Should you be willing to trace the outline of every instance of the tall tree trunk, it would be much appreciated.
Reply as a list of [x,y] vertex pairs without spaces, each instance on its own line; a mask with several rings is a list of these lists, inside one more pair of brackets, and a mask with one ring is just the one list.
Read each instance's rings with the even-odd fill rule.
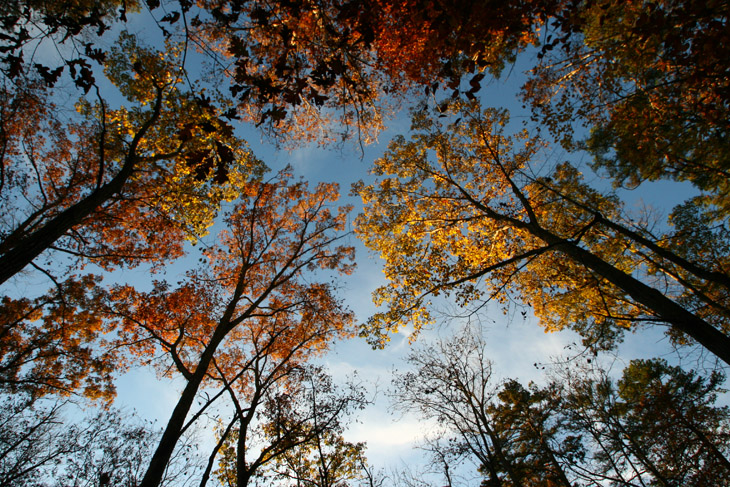
[[562,466],[557,459],[553,450],[550,446],[548,441],[545,437],[542,425],[536,426],[528,415],[526,422],[532,434],[537,436],[540,447],[547,456],[556,474],[562,483],[564,487],[572,487],[572,486]]
[[245,415],[237,403],[237,409],[239,412],[239,434],[237,443],[236,458],[236,487],[247,487],[256,470],[261,466],[261,456],[252,462],[247,461],[248,446],[247,441],[247,437],[249,429],[254,420],[257,407],[260,403],[263,390],[259,381],[259,374],[256,370],[255,389],[253,397],[251,398],[247,413]]
[[139,487],[158,487],[162,480],[166,469],[177,443],[181,436],[185,420],[191,408],[203,379],[207,372],[216,351],[226,334],[225,327],[219,324],[210,342],[203,352],[194,373],[188,381],[173,411],[154,454]]
[[502,441],[490,425],[492,419],[480,408],[473,404],[471,404],[474,413],[479,419],[491,442],[494,448],[494,454],[499,463],[507,474],[514,487],[523,487],[523,482],[522,475],[517,473],[513,467],[513,462],[509,459],[505,453]]
[[570,241],[564,239],[535,224],[525,224],[524,228],[534,235],[575,261],[582,264],[611,283],[624,291],[636,301],[654,312],[658,318],[686,334],[730,366],[730,338],[707,322],[688,311],[660,292],[603,260],[591,252]]
[[160,115],[163,91],[159,89],[152,115],[143,125],[132,140],[123,164],[116,176],[84,198],[57,215],[37,230],[15,242],[12,248],[0,257],[0,284],[4,283],[28,265],[37,257],[71,229],[79,224],[96,210],[105,202],[122,191],[127,181],[133,172],[139,159],[136,153],[137,148],[151,126],[156,123]]

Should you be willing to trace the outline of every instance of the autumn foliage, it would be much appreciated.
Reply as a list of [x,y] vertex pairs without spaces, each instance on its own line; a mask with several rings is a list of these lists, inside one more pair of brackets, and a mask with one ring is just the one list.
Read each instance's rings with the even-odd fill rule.
[[548,127],[568,146],[579,141],[572,133],[574,122],[583,123],[592,130],[587,146],[598,154],[597,166],[606,170],[620,184],[634,186],[645,180],[668,178],[691,182],[706,193],[702,200],[726,210],[728,164],[726,138],[729,89],[728,22],[727,5],[722,2],[684,2],[662,1],[646,3],[629,1],[614,5],[595,3],[569,5],[563,15],[558,18],[542,50],[542,60],[532,71],[532,78],[524,88],[524,98],[532,104],[539,120]]
[[[282,172],[269,180],[248,183],[240,187],[240,198],[231,208],[216,241],[205,249],[202,266],[189,270],[186,280],[174,286],[158,281],[151,291],[141,292],[130,286],[117,286],[110,291],[104,313],[120,327],[119,335],[142,360],[162,354],[163,360],[159,365],[166,375],[181,376],[186,384],[165,431],[142,485],[157,485],[179,438],[185,429],[186,420],[198,391],[206,387],[222,387],[220,394],[232,394],[236,401],[251,401],[255,406],[259,400],[250,396],[269,373],[275,383],[278,376],[313,355],[325,350],[332,341],[350,335],[352,317],[336,296],[331,283],[314,280],[308,274],[319,272],[349,273],[353,248],[338,244],[346,219],[348,208],[329,208],[338,197],[336,185],[321,184],[311,191],[304,182],[292,182],[289,174]],[[260,362],[264,366],[274,368],[267,371],[256,367]]]
[[81,278],[69,278],[46,295],[32,300],[27,298],[14,299],[5,296],[0,307],[0,388],[36,398],[49,394],[64,396],[80,393],[91,399],[112,400],[115,390],[111,375],[119,356],[106,348],[102,337],[111,330],[110,324],[105,322],[98,312],[95,291],[98,279],[94,276],[88,275]]
[[[0,391],[36,400],[56,396],[112,400],[114,373],[133,365],[153,365],[163,377],[179,379],[184,386],[141,485],[158,486],[182,435],[213,409],[226,411],[201,484],[211,476],[219,456],[218,477],[243,487],[264,469],[278,482],[327,485],[358,478],[363,446],[345,441],[336,414],[325,414],[306,400],[332,385],[306,367],[335,340],[354,336],[354,317],[339,297],[332,276],[351,272],[354,249],[342,243],[349,207],[337,208],[338,188],[330,183],[310,187],[285,170],[271,176],[240,137],[238,122],[249,123],[276,144],[374,142],[399,104],[416,100],[411,137],[396,137],[374,165],[375,182],[354,187],[366,206],[355,227],[360,239],[383,258],[386,282],[373,295],[381,310],[361,326],[361,334],[380,347],[401,327],[411,325],[418,331],[437,319],[432,301],[450,296],[465,315],[479,312],[491,301],[535,315],[548,332],[569,328],[579,333],[591,352],[613,348],[627,331],[663,325],[674,346],[698,343],[720,360],[730,364],[729,96],[730,88],[728,5],[725,1],[431,0],[77,0],[69,2],[11,0],[0,5],[0,285]],[[564,405],[588,408],[569,418],[575,424],[597,418],[609,425],[591,439],[632,448],[629,459],[593,456],[591,467],[618,484],[633,462],[668,486],[681,466],[645,453],[664,428],[696,433],[690,414],[717,430],[727,415],[703,406],[720,379],[714,376],[706,383],[658,361],[630,365],[617,393],[606,380],[602,398],[586,397],[595,383],[576,383]],[[567,460],[541,440],[563,427],[549,421],[557,405],[553,392],[511,382],[478,407],[488,410],[491,425],[510,432],[501,446],[500,432],[485,432],[493,456],[480,459],[492,483],[527,483],[539,465],[549,465],[549,482],[569,486]],[[683,183],[697,191],[670,211],[666,221],[628,211],[624,192],[661,179]],[[480,107],[483,86],[515,67],[527,67],[519,96],[529,114],[528,130],[513,130],[506,110]],[[722,472],[728,463],[708,432],[698,445],[663,437],[659,447],[704,459],[709,472]],[[404,376],[403,389],[420,394],[420,378],[439,379],[436,360],[418,377]],[[194,255],[201,258],[175,283],[161,271]],[[696,408],[676,406],[671,386],[696,399]],[[148,282],[126,282],[122,269],[149,270]],[[149,40],[130,33],[144,15]],[[576,441],[561,451],[579,456],[589,451]],[[675,481],[694,482],[705,468],[692,463],[692,474]],[[348,400],[327,395],[325,403],[345,409]],[[567,152],[568,162],[548,156],[558,145]],[[622,407],[600,412],[600,399]],[[674,409],[662,419],[656,413],[670,403]],[[526,429],[525,418],[546,430]],[[328,428],[312,424],[330,417]],[[587,156],[590,169],[575,162]]]
[[[396,138],[382,159],[376,160],[375,173],[381,178],[374,184],[356,186],[366,206],[357,230],[363,241],[385,259],[385,277],[391,282],[375,291],[375,302],[387,309],[371,318],[363,331],[377,346],[387,340],[387,333],[410,323],[417,329],[431,321],[429,297],[452,293],[463,308],[495,299],[507,306],[514,299],[531,307],[548,331],[569,327],[581,333],[590,347],[613,346],[621,328],[630,329],[645,323],[667,323],[673,327],[672,336],[681,343],[690,336],[727,363],[730,359],[727,331],[727,282],[724,266],[726,255],[715,261],[694,262],[660,244],[648,230],[624,216],[617,196],[591,188],[571,164],[540,165],[545,142],[524,132],[506,136],[507,113],[470,103],[421,110],[414,115],[412,139]],[[708,239],[693,243],[704,248],[725,249],[723,235],[703,234]],[[668,282],[664,277],[677,273],[694,275],[693,281]],[[687,234],[665,236],[668,241],[687,238]]]
[[261,166],[209,102],[181,88],[182,76],[174,61],[179,52],[171,47],[167,58],[138,45],[132,36],[122,36],[119,45],[109,53],[107,75],[134,105],[112,109],[101,97],[94,102],[82,100],[77,104],[80,119],[64,119],[44,100],[52,94],[43,86],[11,87],[3,91],[3,117],[6,122],[3,137],[2,199],[9,205],[2,222],[2,281],[9,279],[44,251],[55,250],[92,261],[106,268],[123,265],[134,266],[144,262],[160,264],[180,256],[184,240],[194,240],[204,234],[213,220],[220,202],[233,197],[232,185],[258,172]]

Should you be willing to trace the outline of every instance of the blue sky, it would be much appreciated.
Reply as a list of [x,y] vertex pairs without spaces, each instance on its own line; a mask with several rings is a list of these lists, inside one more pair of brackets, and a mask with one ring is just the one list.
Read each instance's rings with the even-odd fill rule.
[[[397,468],[404,462],[413,463],[419,456],[412,449],[413,442],[434,426],[411,416],[397,416],[390,413],[388,399],[382,392],[389,387],[393,369],[404,367],[403,359],[409,350],[407,330],[395,337],[384,350],[373,350],[361,338],[338,343],[322,361],[328,365],[331,373],[340,381],[355,372],[375,390],[380,391],[373,406],[366,409],[348,431],[348,440],[368,442],[368,457],[376,468]],[[354,143],[339,150],[308,146],[289,152],[276,150],[253,127],[240,127],[240,134],[249,141],[256,155],[275,171],[290,164],[296,173],[313,184],[319,181],[335,181],[339,183],[343,202],[356,205],[353,218],[359,210],[359,199],[350,195],[350,184],[367,177],[371,162],[380,155],[394,135],[407,133],[409,125],[407,109],[388,122],[378,144],[365,147],[363,154]],[[566,347],[580,339],[569,331],[546,334],[533,317],[523,318],[519,313],[505,316],[497,306],[487,307],[480,317],[488,345],[487,354],[495,363],[496,378],[518,378],[525,382],[542,380],[545,372],[534,364],[545,364],[567,352]],[[177,400],[177,385],[171,381],[158,379],[151,370],[134,370],[118,381],[118,405],[137,409],[141,414],[164,424]],[[372,291],[384,283],[380,261],[352,236],[351,241],[357,248],[358,267],[354,275],[342,279],[342,296],[361,322],[366,320],[375,310],[370,298]],[[503,79],[486,84],[481,94],[483,105],[510,108],[514,125],[518,126],[528,118],[515,95],[522,82],[522,67],[514,66]],[[629,208],[641,209],[645,205],[655,206],[666,216],[673,205],[682,201],[692,191],[685,186],[673,183],[653,183],[637,191],[623,193]],[[676,356],[658,328],[627,335],[620,351],[621,362],[626,363],[633,358],[661,356],[671,359]],[[118,279],[143,285],[151,279],[143,269],[121,271]],[[427,330],[419,337],[419,342],[451,334],[457,325],[451,324]],[[167,278],[172,281],[187,268],[188,262],[182,261],[167,269]],[[24,287],[16,292],[31,292],[35,286],[47,286],[45,280],[21,281]],[[694,366],[691,357],[684,362],[690,367]],[[145,31],[143,26],[133,26],[132,30]],[[566,157],[558,152],[555,157]]]
[[[400,416],[390,413],[389,400],[384,393],[390,386],[390,378],[394,369],[404,367],[403,359],[409,350],[408,330],[404,330],[383,350],[374,350],[360,338],[339,343],[322,359],[336,379],[343,380],[355,371],[371,388],[373,394],[378,391],[375,404],[363,411],[347,433],[348,440],[368,442],[368,458],[375,467],[384,469],[399,468],[404,464],[417,465],[421,454],[413,449],[414,442],[435,426],[412,416]],[[319,181],[334,181],[339,182],[343,203],[355,204],[354,218],[360,207],[359,199],[349,194],[351,184],[361,179],[367,179],[371,161],[382,154],[392,136],[407,133],[409,126],[408,110],[404,110],[390,121],[378,144],[366,147],[363,154],[355,144],[336,150],[307,146],[290,152],[277,150],[252,128],[241,128],[242,135],[250,142],[254,152],[274,171],[291,164],[296,175],[301,176],[313,184]],[[566,347],[572,343],[579,343],[580,339],[573,332],[545,333],[532,316],[524,318],[518,312],[506,316],[498,306],[489,306],[479,316],[488,344],[487,354],[494,362],[496,379],[518,378],[524,382],[544,380],[545,372],[541,366],[569,353]],[[120,381],[119,400],[163,422],[177,399],[175,384],[157,380],[151,372],[136,371]],[[370,298],[373,290],[384,283],[380,261],[352,236],[351,241],[357,248],[357,270],[353,275],[342,279],[342,296],[361,322],[365,320],[376,310]],[[670,358],[674,356],[660,329],[650,329],[627,335],[621,349],[619,362],[624,364],[634,358],[645,358],[660,355]],[[482,91],[483,105],[506,107],[513,111],[513,124],[518,128],[527,117],[515,99],[515,92],[521,83],[518,68],[514,68],[510,76],[502,80],[493,82]],[[661,207],[665,213],[682,198],[687,188],[671,183],[655,183],[646,191],[626,193],[626,199],[637,209],[649,204]],[[451,323],[425,331],[418,340],[422,342],[453,333],[459,324]],[[168,270],[168,275],[185,268],[184,264]],[[555,158],[567,157],[558,153]]]

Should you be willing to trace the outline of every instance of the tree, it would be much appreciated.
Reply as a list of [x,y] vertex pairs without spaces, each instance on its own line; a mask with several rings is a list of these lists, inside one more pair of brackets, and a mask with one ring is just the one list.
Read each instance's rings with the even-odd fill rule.
[[95,293],[97,278],[88,275],[78,279],[69,278],[48,294],[33,300],[25,298],[15,299],[5,297],[0,305],[0,390],[17,394],[24,393],[35,399],[48,394],[64,396],[80,393],[87,398],[111,400],[115,391],[112,379],[112,373],[118,357],[101,337],[112,330],[96,312]]
[[509,435],[509,446],[522,477],[524,485],[569,487],[574,484],[568,476],[566,464],[577,461],[584,453],[569,436],[564,436],[564,425],[560,418],[561,406],[560,391],[553,385],[541,389],[532,383],[526,388],[516,380],[508,380],[502,386],[492,407],[492,415],[495,429]]
[[[175,24],[185,23],[185,35],[211,57],[213,64],[231,82],[231,93],[238,102],[238,113],[247,119],[270,128],[272,135],[294,134],[299,138],[335,143],[354,134],[360,142],[372,141],[380,130],[393,102],[397,104],[406,96],[422,90],[432,93],[443,83],[457,92],[462,77],[473,73],[467,95],[473,97],[485,75],[482,71],[499,74],[518,52],[538,41],[536,29],[560,3],[554,1],[526,2],[397,1],[318,1],[306,0],[265,2],[251,1],[227,2],[207,0],[197,10],[186,2],[180,2],[178,10],[170,1],[160,22]],[[156,0],[152,8],[166,7]]]
[[[340,208],[333,212],[328,206],[338,198],[336,185],[320,184],[311,192],[303,182],[292,183],[287,173],[280,173],[269,181],[249,183],[243,187],[240,199],[232,208],[218,237],[219,241],[204,250],[208,264],[188,272],[188,278],[174,287],[158,281],[151,292],[140,292],[130,286],[118,286],[110,291],[105,314],[119,323],[123,340],[142,356],[165,352],[165,372],[179,374],[186,382],[141,485],[154,487],[158,484],[177,441],[186,427],[186,420],[201,385],[224,381],[217,371],[225,371],[225,379],[233,382],[235,374],[232,370],[247,372],[251,360],[290,356],[292,362],[325,350],[331,341],[349,335],[352,316],[334,295],[332,284],[313,280],[311,274],[318,270],[347,273],[352,270],[353,248],[337,244],[346,220],[347,208]],[[261,337],[261,342],[247,343],[248,334]]]
[[707,377],[669,365],[661,359],[631,361],[618,381],[590,360],[572,367],[568,364],[556,369],[557,373],[545,387],[531,384],[528,390],[514,380],[506,382],[493,406],[494,430],[511,432],[510,448],[518,462],[525,470],[525,485],[614,485],[618,486],[653,485],[723,485],[728,472],[726,441],[728,422],[728,407],[715,405],[723,378],[716,371]]
[[[601,193],[583,182],[579,171],[566,162],[547,169],[539,163],[540,150],[546,143],[523,132],[510,137],[504,134],[507,113],[494,110],[481,111],[476,103],[437,105],[436,112],[457,119],[446,125],[423,110],[414,115],[412,139],[396,138],[383,158],[375,161],[375,173],[384,178],[376,184],[355,186],[366,206],[364,215],[358,219],[357,232],[368,247],[379,252],[385,261],[385,275],[392,283],[375,291],[375,302],[389,308],[371,318],[362,332],[381,345],[387,338],[386,332],[411,321],[417,329],[430,320],[427,298],[432,295],[455,293],[461,306],[495,297],[503,302],[515,297],[532,307],[548,331],[570,326],[587,338],[588,345],[599,348],[611,345],[621,330],[648,323],[669,324],[675,337],[694,340],[723,361],[730,364],[730,339],[727,334],[728,276],[725,270],[726,254],[711,261],[693,262],[661,245],[661,239],[692,238],[687,234],[656,237],[647,229],[624,216],[617,196]],[[707,241],[692,241],[698,248],[723,250],[724,242],[716,246],[711,232],[706,232]],[[692,275],[693,282],[675,276],[673,269]]]
[[[78,427],[78,437],[74,453],[65,459],[56,476],[59,484],[94,487],[101,485],[114,485],[132,486],[139,485],[145,471],[148,459],[152,453],[159,437],[160,431],[153,422],[140,420],[136,415],[114,409],[102,411],[86,420],[83,427]],[[194,432],[188,431],[184,436],[169,462],[160,485],[185,487],[195,485],[195,474],[200,471],[202,458],[198,454],[198,439]]]
[[[111,399],[114,393],[112,371],[122,369],[119,355],[110,351],[102,337],[115,331],[99,315],[97,293],[102,276],[83,273],[83,266],[92,262],[103,270],[143,264],[159,267],[182,255],[186,240],[196,240],[206,233],[223,201],[234,198],[239,185],[250,177],[258,177],[263,166],[209,104],[181,86],[183,73],[179,67],[179,51],[172,47],[165,58],[139,44],[135,38],[123,33],[118,45],[107,54],[107,75],[136,107],[112,109],[100,96],[96,104],[79,101],[80,120],[62,120],[51,98],[52,92],[36,83],[4,90],[0,109],[3,122],[2,171],[0,175],[0,198],[3,208],[0,225],[0,281],[5,281],[29,266],[42,271],[54,285],[45,295],[18,298],[12,293],[2,299],[1,386],[31,391],[35,397],[51,392],[67,395],[82,392],[88,397]],[[53,260],[52,270],[38,261],[42,254]],[[65,277],[70,270],[82,274]]]
[[699,376],[695,371],[685,371],[678,367],[669,365],[663,360],[633,360],[623,372],[622,378],[616,383],[616,389],[626,411],[624,417],[627,432],[659,467],[663,476],[668,477],[678,484],[709,485],[727,476],[730,471],[730,452],[728,448],[730,412],[727,407],[715,407],[718,393],[724,392],[720,387],[725,378],[716,371],[706,377]]
[[[331,377],[319,374],[310,376],[306,388],[300,398],[298,407],[310,411],[303,416],[309,420],[305,425],[302,440],[277,456],[275,465],[270,466],[275,478],[285,485],[321,487],[334,487],[350,485],[350,482],[362,480],[367,466],[364,453],[365,443],[350,443],[342,437],[347,417],[356,409],[362,409],[366,403],[363,390],[352,383],[348,387],[334,386]],[[277,435],[290,429],[291,419],[276,418],[270,425]],[[282,414],[296,418],[302,414],[293,410]]]
[[[264,478],[268,481],[291,482],[319,485],[334,485],[341,481],[360,477],[364,462],[364,444],[352,444],[344,440],[341,435],[348,416],[366,404],[362,388],[356,384],[335,385],[329,375],[321,367],[302,365],[292,367],[286,364],[291,370],[285,374],[280,370],[275,383],[268,383],[265,373],[260,381],[249,381],[248,389],[254,389],[248,396],[244,409],[234,402],[239,419],[237,428],[231,429],[228,438],[221,434],[221,441],[224,446],[217,474],[223,483],[240,487],[248,485],[256,478]],[[280,364],[276,364],[279,369],[284,369]]]
[[408,356],[408,362],[416,367],[413,371],[397,374],[393,382],[397,409],[416,412],[423,417],[437,420],[444,430],[437,433],[437,441],[431,442],[429,448],[438,464],[445,467],[447,484],[453,484],[449,474],[459,457],[472,457],[484,478],[483,486],[631,486],[726,485],[729,471],[727,441],[730,423],[728,407],[715,405],[723,377],[716,371],[705,378],[694,371],[685,371],[660,359],[630,361],[618,381],[592,359],[556,365],[548,383],[541,387],[533,383],[526,387],[513,378],[496,385],[491,375],[491,364],[484,354],[484,343],[474,330],[468,330],[433,345],[419,347]]
[[722,377],[716,372],[707,377],[669,365],[661,359],[631,361],[617,382],[604,371],[590,366],[562,372],[555,383],[561,392],[561,414],[565,430],[583,444],[585,454],[581,462],[570,462],[570,469],[577,477],[596,486],[607,480],[613,485],[725,485],[729,466],[727,460],[728,409],[714,405]]
[[449,446],[459,452],[463,452],[475,458],[491,486],[523,485],[523,474],[517,466],[509,448],[509,431],[497,431],[494,427],[491,405],[497,394],[497,385],[493,383],[491,363],[484,355],[484,343],[474,330],[467,329],[451,340],[440,340],[434,345],[422,347],[411,352],[406,361],[415,368],[411,371],[396,375],[393,380],[393,391],[395,407],[404,411],[414,411],[426,419],[434,419],[446,429],[446,435],[453,436],[455,445]]
[[195,15],[191,34],[192,40],[210,53],[231,85],[231,92],[238,102],[237,111],[243,118],[270,129],[269,133],[279,140],[283,137],[331,143],[350,137],[352,131],[361,142],[371,141],[382,128],[383,107],[381,99],[384,82],[381,74],[369,68],[373,60],[368,43],[348,25],[348,7],[338,2],[313,2],[308,0],[292,2],[223,2],[214,0],[203,2],[204,9]]
[[[67,1],[9,0],[0,7],[0,23],[2,30],[2,40],[0,70],[5,81],[22,85],[24,76],[33,73],[39,76],[46,86],[54,86],[67,68],[75,85],[86,93],[95,85],[93,66],[104,61],[105,53],[98,45],[102,35],[120,21],[126,22],[126,13],[139,11],[139,3],[135,0],[124,1],[112,0],[81,0]],[[58,58],[38,55],[46,50],[57,52]]]
[[5,281],[30,264],[42,253],[52,249],[89,260],[107,268],[144,262],[161,263],[181,255],[183,241],[200,237],[212,222],[221,201],[232,196],[233,180],[257,174],[262,165],[249,153],[242,141],[233,137],[231,128],[200,94],[181,88],[185,72],[180,67],[180,51],[171,45],[166,57],[139,45],[135,38],[122,34],[118,46],[109,53],[106,66],[108,77],[136,107],[112,110],[100,96],[96,105],[82,100],[78,106],[83,119],[69,122],[60,121],[53,106],[46,103],[46,89],[36,86],[5,92],[2,114],[4,121],[1,199],[4,207],[0,262],[2,267],[0,282]]
[[596,156],[596,166],[606,170],[614,178],[617,185],[635,186],[646,180],[671,179],[690,182],[703,191],[701,198],[704,204],[713,205],[727,218],[728,144],[728,106],[727,6],[725,2],[706,4],[689,1],[660,1],[647,3],[631,1],[618,5],[578,2],[566,2],[554,21],[546,25],[546,40],[541,53],[542,60],[533,68],[531,79],[523,90],[524,98],[532,104],[536,116],[571,148],[576,146],[575,124],[582,124],[592,129],[587,145]]
[[485,355],[485,342],[476,329],[466,327],[450,338],[438,340],[435,344],[419,347],[408,356],[407,362],[416,368],[409,372],[398,374],[393,379],[395,407],[404,411],[414,411],[426,419],[435,419],[442,428],[428,443],[427,449],[433,458],[433,464],[443,471],[447,484],[452,485],[457,474],[456,466],[464,457],[473,460],[484,477],[482,486],[519,486],[568,487],[574,485],[574,476],[567,466],[580,462],[583,454],[582,446],[565,433],[559,387],[553,384],[541,389],[533,383],[527,389],[514,379],[499,384],[492,375],[492,363]]
[[[70,485],[95,487],[101,485],[137,485],[158,435],[152,423],[140,421],[135,415],[115,409],[99,409],[95,413],[75,411],[76,422],[67,418],[74,408],[72,403],[39,401],[23,393],[3,396],[3,407],[0,413],[0,483],[4,486],[23,486]],[[164,476],[163,485],[189,485],[188,479],[196,468],[191,441],[187,437],[183,448],[174,455]]]
[[33,398],[21,393],[10,397],[4,395],[0,416],[0,484],[9,486],[32,485],[42,479],[49,473],[54,471],[65,455],[71,454],[75,448],[75,432],[61,427],[60,410],[64,404],[58,403],[43,407],[36,404]]
[[314,441],[300,445],[284,454],[277,469],[277,476],[282,485],[324,487],[336,487],[352,485],[351,482],[363,480],[364,444],[347,442],[342,436],[327,429],[319,432]]

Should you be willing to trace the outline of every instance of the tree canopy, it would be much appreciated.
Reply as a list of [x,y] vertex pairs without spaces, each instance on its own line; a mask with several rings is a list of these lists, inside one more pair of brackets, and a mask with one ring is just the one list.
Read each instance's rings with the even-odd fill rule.
[[[535,316],[546,331],[575,330],[591,353],[615,348],[626,332],[661,326],[675,348],[696,345],[721,367],[730,364],[729,38],[727,1],[660,0],[616,2],[567,0],[144,0],[9,1],[0,6],[0,347],[0,394],[9,406],[0,461],[5,477],[36,479],[65,465],[67,478],[100,485],[127,480],[148,487],[163,484],[185,434],[215,415],[216,443],[199,469],[201,487],[212,478],[243,487],[264,478],[282,485],[335,486],[377,482],[364,457],[364,444],[346,439],[343,418],[366,402],[358,388],[336,391],[326,371],[310,364],[336,341],[359,334],[380,348],[404,325],[419,331],[437,320],[436,299],[451,298],[463,316],[483,313],[490,300]],[[425,348],[409,359],[418,372],[396,378],[405,407],[445,420],[457,433],[445,449],[436,441],[432,451],[447,473],[452,459],[476,456],[487,485],[700,485],[727,472],[727,410],[713,406],[724,376],[688,371],[661,360],[630,361],[620,380],[586,366],[584,378],[567,373],[543,387],[514,380],[490,385],[491,365],[479,350],[481,337],[465,336],[462,341]],[[373,295],[381,310],[367,320],[350,312],[337,280],[355,267],[353,246],[344,242],[351,208],[338,204],[339,187],[297,180],[290,167],[272,172],[254,154],[243,135],[259,137],[276,148],[318,144],[330,147],[374,142],[403,104],[414,109],[410,134],[393,138],[386,153],[374,162],[374,177],[353,187],[365,205],[354,226],[357,237],[382,257],[386,282]],[[100,446],[85,429],[59,433],[56,401],[114,401],[116,376],[131,367],[150,366],[182,387],[160,437],[127,427],[111,415],[108,424],[123,436]],[[693,192],[660,218],[631,209],[632,191],[655,181],[671,181]],[[518,65],[525,83],[513,89],[526,114],[520,131],[503,108],[485,106],[490,83],[508,77]],[[150,463],[129,457],[124,475],[99,469],[80,472],[82,441],[73,442],[73,432],[90,435],[88,464],[96,465],[96,454],[122,466],[117,445],[149,451]],[[176,281],[164,272],[174,265],[185,268]],[[131,267],[146,277],[129,281]],[[45,444],[35,432],[51,435]]]
[[[415,113],[411,140],[396,138],[383,158],[376,161],[375,173],[383,178],[374,185],[356,187],[366,205],[357,227],[363,241],[385,259],[385,273],[391,284],[376,291],[376,301],[388,308],[370,319],[364,333],[372,336],[376,344],[387,338],[385,332],[411,322],[417,329],[429,321],[428,298],[433,295],[452,292],[463,306],[486,299],[518,299],[530,306],[548,330],[570,327],[583,334],[589,346],[609,346],[620,330],[651,322],[669,324],[678,342],[690,338],[730,364],[730,339],[727,335],[727,281],[724,266],[728,256],[721,256],[716,266],[690,261],[666,248],[639,223],[635,225],[621,210],[620,200],[614,195],[600,192],[583,182],[579,171],[567,162],[552,166],[540,160],[545,141],[522,132],[513,136],[505,135],[506,113],[472,104],[438,107],[435,115],[426,110]],[[706,241],[697,240],[692,245],[721,250],[723,237],[717,245],[710,232]],[[697,286],[682,278],[676,283],[660,277],[691,273]],[[667,234],[660,241],[689,238],[687,234]],[[436,114],[448,116],[448,125]],[[715,288],[719,294],[704,292]]]
[[484,354],[484,341],[475,329],[465,329],[457,336],[439,340],[433,345],[417,347],[407,358],[414,370],[394,376],[394,395],[399,409],[416,411],[422,417],[436,419],[443,428],[436,433],[445,441],[435,447],[447,464],[456,465],[459,458],[470,457],[484,477],[483,486],[610,486],[728,485],[728,407],[714,405],[723,377],[715,371],[708,376],[669,365],[662,359],[632,360],[617,379],[612,378],[606,371],[588,362],[556,366],[551,381],[541,387],[533,383],[526,386],[513,378],[499,383],[493,376],[492,363]]

